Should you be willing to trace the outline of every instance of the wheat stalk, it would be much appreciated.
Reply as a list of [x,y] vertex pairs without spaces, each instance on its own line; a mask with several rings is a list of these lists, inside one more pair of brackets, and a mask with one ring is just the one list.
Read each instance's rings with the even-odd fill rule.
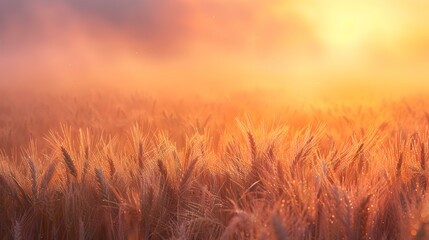
[[61,147],[61,149],[64,159],[65,162],[71,175],[73,175],[76,179],[77,177],[77,171],[73,161],[70,155],[64,147]]
[[403,163],[403,154],[401,151],[399,158],[398,163],[397,161],[396,172],[396,176],[398,179],[401,175],[401,170]]
[[143,146],[142,142],[139,142],[138,149],[138,159],[139,169],[142,170],[143,170]]
[[13,187],[12,187],[6,179],[1,173],[0,176],[0,183],[1,189],[6,191],[8,194],[14,198],[19,202],[20,202],[20,199]]
[[251,156],[253,161],[255,161],[257,156],[257,149],[255,140],[253,134],[251,132],[247,132],[248,139],[251,152]]
[[10,172],[11,176],[11,177],[18,189],[21,194],[21,196],[25,201],[26,203],[30,203],[31,201],[31,199],[27,193],[24,188],[19,182],[16,177],[15,174],[11,173]]
[[89,147],[87,146],[85,146],[84,157],[85,158],[84,161],[83,170],[81,178],[82,178],[81,181],[84,182],[85,182],[86,177],[87,173],[89,170]]
[[192,160],[184,173],[181,179],[179,190],[182,194],[188,188],[192,174],[195,168],[196,164],[198,160],[198,157],[197,157],[193,160]]
[[37,176],[37,172],[36,167],[33,160],[31,158],[27,160],[29,165],[31,175],[32,189],[33,198],[36,199],[38,194]]
[[108,190],[108,186],[106,181],[104,177],[104,175],[102,169],[98,168],[96,168],[95,171],[97,181],[100,192],[103,200],[107,201],[109,197]]
[[116,172],[116,170],[114,162],[111,158],[108,159],[109,165],[109,173],[111,178],[113,178],[113,177]]
[[370,194],[362,200],[357,210],[357,216],[356,223],[357,225],[358,223],[356,235],[357,233],[357,239],[366,239],[366,237],[368,233],[368,228],[369,210],[370,202],[372,195],[373,194]]

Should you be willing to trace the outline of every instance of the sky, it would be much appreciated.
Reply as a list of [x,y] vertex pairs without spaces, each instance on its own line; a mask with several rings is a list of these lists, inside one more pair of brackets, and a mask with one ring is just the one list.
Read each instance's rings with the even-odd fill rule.
[[398,0],[291,0],[287,1],[273,0],[260,1],[252,0],[58,0],[0,0],[0,86],[6,87],[35,85],[45,87],[65,86],[70,87],[104,85],[125,89],[168,89],[176,91],[213,91],[219,93],[227,90],[258,89],[284,89],[285,93],[309,96],[318,95],[328,96],[395,95],[429,89],[429,2],[421,0],[402,1]]

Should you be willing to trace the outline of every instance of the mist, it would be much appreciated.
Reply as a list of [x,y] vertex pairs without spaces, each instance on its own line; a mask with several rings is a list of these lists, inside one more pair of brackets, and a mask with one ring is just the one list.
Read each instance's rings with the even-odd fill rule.
[[0,84],[4,89],[23,88],[63,91],[73,89],[109,89],[160,92],[211,94],[217,96],[243,91],[268,91],[275,90],[296,98],[309,98],[334,97],[345,98],[367,96],[395,96],[427,92],[428,41],[429,33],[425,11],[427,4],[416,1],[406,5],[398,1],[390,2],[351,1],[345,4],[339,4],[334,1],[290,1],[286,2],[272,0],[261,3],[257,1],[231,1],[153,0],[61,1],[23,1],[5,0],[0,3],[0,69]]

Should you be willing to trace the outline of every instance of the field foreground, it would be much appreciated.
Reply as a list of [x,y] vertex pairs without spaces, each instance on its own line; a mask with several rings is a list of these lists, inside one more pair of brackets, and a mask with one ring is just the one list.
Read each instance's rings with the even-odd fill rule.
[[247,95],[232,96],[218,101],[185,99],[180,101],[154,99],[137,94],[133,96],[91,94],[82,96],[45,95],[41,97],[24,96],[18,99],[6,96],[0,107],[0,236],[5,239],[280,239],[429,239],[428,177],[429,139],[429,103],[419,99],[411,99],[381,103],[377,105],[329,105],[323,106],[268,103]]

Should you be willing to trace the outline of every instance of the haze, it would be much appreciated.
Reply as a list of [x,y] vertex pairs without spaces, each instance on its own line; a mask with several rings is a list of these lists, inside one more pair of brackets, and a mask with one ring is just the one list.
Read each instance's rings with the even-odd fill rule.
[[234,91],[275,90],[293,97],[338,97],[342,99],[379,96],[388,97],[417,93],[425,93],[429,88],[426,80],[429,76],[429,2],[416,0],[404,1],[374,1],[298,0],[284,1],[202,0],[107,0],[33,1],[1,0],[0,5],[0,86],[4,89],[29,87],[33,89],[77,89],[104,87],[125,90],[139,90],[223,95]]

